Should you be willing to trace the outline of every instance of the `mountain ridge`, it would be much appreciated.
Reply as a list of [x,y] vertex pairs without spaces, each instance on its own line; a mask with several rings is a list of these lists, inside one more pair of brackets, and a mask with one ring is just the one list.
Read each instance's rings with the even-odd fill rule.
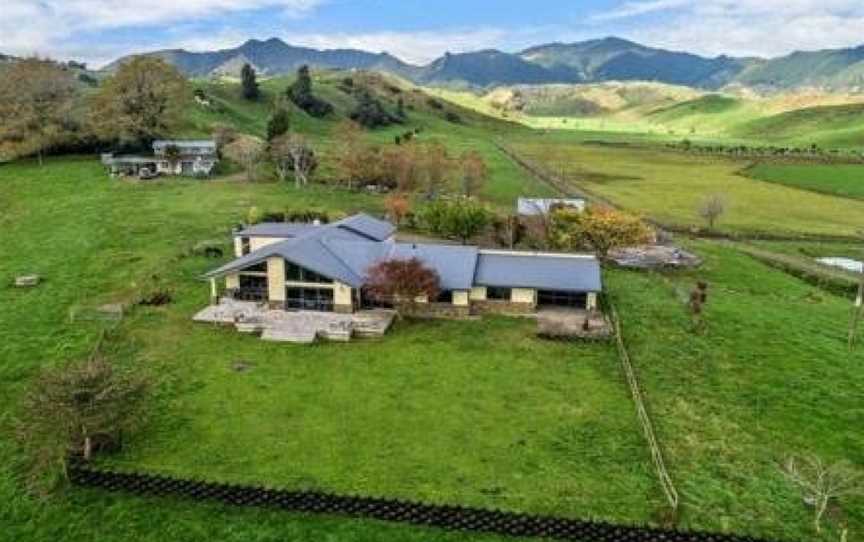
[[[320,49],[290,45],[278,38],[263,40],[251,39],[237,47],[213,51],[193,52],[177,49],[160,50],[141,54],[165,59],[189,76],[200,77],[219,75],[219,66],[234,67],[241,59],[255,65],[266,75],[281,75],[293,72],[301,65],[332,69],[357,69],[385,71],[420,84],[486,88],[514,84],[594,83],[608,81],[651,81],[715,91],[731,84],[769,90],[799,88],[810,86],[843,89],[864,89],[864,46],[816,51],[798,51],[772,59],[723,55],[708,57],[684,51],[674,51],[647,46],[615,36],[571,43],[555,42],[533,46],[514,53],[491,49],[460,53],[447,53],[425,65],[410,64],[387,52],[374,53],[357,49]],[[127,56],[109,64],[102,71],[111,72],[131,57]]]

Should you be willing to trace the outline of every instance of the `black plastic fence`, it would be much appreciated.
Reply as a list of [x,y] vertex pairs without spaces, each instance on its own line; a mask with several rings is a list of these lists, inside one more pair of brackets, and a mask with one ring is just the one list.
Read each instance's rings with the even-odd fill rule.
[[667,530],[561,518],[538,516],[457,506],[435,505],[388,499],[336,495],[313,491],[292,491],[194,481],[155,475],[134,473],[122,473],[96,469],[79,462],[73,462],[68,469],[71,482],[78,486],[142,495],[176,497],[227,504],[235,506],[271,508],[294,512],[369,519],[458,531],[518,537],[533,537],[584,542],[768,542],[761,539],[746,536]]

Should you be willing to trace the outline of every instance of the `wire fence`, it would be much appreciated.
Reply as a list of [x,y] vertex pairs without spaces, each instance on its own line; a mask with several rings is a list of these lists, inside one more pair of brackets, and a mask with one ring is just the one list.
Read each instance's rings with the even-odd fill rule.
[[645,406],[644,399],[623,338],[621,322],[617,310],[612,302],[607,297],[606,302],[609,316],[613,323],[615,340],[623,371],[629,387],[643,433],[647,441],[659,482],[672,512],[677,512],[680,503],[679,494],[667,470],[662,450],[657,440],[652,421]]

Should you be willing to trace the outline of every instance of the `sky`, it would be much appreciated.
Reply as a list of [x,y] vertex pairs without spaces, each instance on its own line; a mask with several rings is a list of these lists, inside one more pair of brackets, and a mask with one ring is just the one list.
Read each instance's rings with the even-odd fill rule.
[[653,46],[707,55],[778,56],[794,51],[864,45],[864,0],[583,0],[323,0],[0,0],[0,53],[48,56],[62,60],[81,60],[96,68],[125,54],[171,48],[199,51],[235,47],[250,39],[280,38],[291,44],[323,48],[352,47],[376,52],[387,51],[411,63],[426,63],[448,51],[453,53],[491,48],[513,51],[552,41],[570,42],[615,35]]

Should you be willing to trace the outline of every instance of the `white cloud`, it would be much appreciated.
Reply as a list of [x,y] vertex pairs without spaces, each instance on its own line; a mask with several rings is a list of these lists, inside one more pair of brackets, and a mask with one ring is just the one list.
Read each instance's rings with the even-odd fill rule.
[[397,31],[353,34],[342,33],[328,34],[293,34],[284,38],[292,44],[329,49],[336,48],[352,48],[375,52],[388,52],[409,63],[422,64],[428,63],[446,52],[456,53],[503,46],[508,40],[509,33],[501,29],[487,28],[485,29],[451,29],[440,31],[396,32]]
[[636,1],[626,2],[617,8],[594,15],[592,19],[596,21],[604,21],[634,17],[681,7],[690,4],[692,0],[651,0],[647,1]]
[[[620,24],[627,23],[627,37],[657,46],[713,55],[717,54],[771,56],[783,55],[795,50],[809,50],[855,46],[864,43],[864,4],[859,0],[646,0],[627,3],[617,9],[595,15],[594,21],[616,21]],[[640,22],[640,16],[662,13],[665,17],[652,17],[650,22]]]
[[69,48],[77,49],[75,38],[79,33],[136,27],[141,27],[142,36],[146,36],[146,27],[182,24],[225,15],[268,8],[279,10],[284,16],[295,17],[302,16],[324,3],[327,0],[2,0],[3,5],[0,20],[0,51],[15,54],[50,54],[66,57],[70,57]]

